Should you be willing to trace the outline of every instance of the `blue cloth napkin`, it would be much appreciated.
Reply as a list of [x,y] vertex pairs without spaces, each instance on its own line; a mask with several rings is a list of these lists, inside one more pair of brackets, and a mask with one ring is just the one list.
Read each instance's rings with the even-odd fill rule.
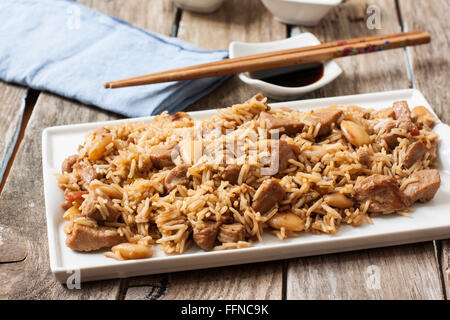
[[0,79],[28,86],[35,89],[48,91],[111,111],[131,117],[152,115],[167,110],[171,112],[180,110],[188,106],[220,85],[225,78],[208,78],[197,80],[165,83],[117,89],[103,89],[104,82],[176,68],[219,60],[227,57],[227,50],[211,51],[201,50],[190,44],[178,39],[164,36],[139,29],[119,19],[97,12],[70,0],[0,0]]

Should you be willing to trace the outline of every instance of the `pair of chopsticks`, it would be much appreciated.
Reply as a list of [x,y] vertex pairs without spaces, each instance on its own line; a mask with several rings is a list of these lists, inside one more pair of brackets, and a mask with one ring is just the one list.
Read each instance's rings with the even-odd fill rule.
[[105,83],[105,88],[115,88],[144,85],[165,82],[178,81],[220,76],[282,67],[324,61],[342,57],[399,48],[409,46],[425,44],[430,42],[430,35],[419,30],[414,31],[398,33],[381,36],[375,36],[335,41],[313,46],[276,51],[222,60],[214,62],[186,67],[115,81]]

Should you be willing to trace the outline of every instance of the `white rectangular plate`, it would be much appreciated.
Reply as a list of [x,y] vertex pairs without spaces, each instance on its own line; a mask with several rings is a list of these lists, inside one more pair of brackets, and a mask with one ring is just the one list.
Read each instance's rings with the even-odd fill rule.
[[[82,143],[85,134],[104,124],[111,124],[127,121],[149,121],[152,117],[144,118],[63,126],[47,128],[43,132],[43,168],[46,211],[51,270],[59,281],[63,282],[76,270],[80,271],[81,281],[85,281],[153,274],[273,260],[314,255],[417,242],[435,239],[441,239],[450,237],[450,127],[439,122],[434,129],[439,136],[439,169],[442,181],[440,189],[433,200],[425,204],[415,204],[411,219],[396,214],[373,218],[374,224],[357,227],[342,225],[336,235],[314,235],[305,232],[301,236],[281,241],[271,234],[265,234],[263,242],[254,244],[252,248],[207,252],[203,251],[194,246],[185,253],[178,255],[166,255],[154,246],[154,257],[143,260],[118,261],[104,257],[103,252],[87,253],[78,253],[66,247],[61,205],[64,199],[62,190],[58,188],[54,174],[60,171],[62,161],[68,156],[77,152],[77,146]],[[394,101],[406,99],[410,107],[422,105],[432,110],[422,94],[416,90],[400,90],[394,91],[272,104],[273,107],[285,106],[295,109],[308,109],[328,106],[332,104],[357,105],[362,107],[379,109],[391,106]],[[215,114],[215,110],[190,113],[192,117],[200,119]]]

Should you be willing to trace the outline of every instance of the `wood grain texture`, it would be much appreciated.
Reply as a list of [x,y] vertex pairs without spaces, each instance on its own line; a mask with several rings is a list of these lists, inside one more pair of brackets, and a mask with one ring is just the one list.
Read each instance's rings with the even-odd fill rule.
[[247,299],[251,300],[256,299],[280,299],[282,294],[282,279],[280,272],[283,262],[277,261],[272,262],[234,266],[210,269],[206,270],[198,270],[160,275],[148,277],[133,278],[129,280],[127,293],[125,299],[146,299],[150,300],[159,299],[166,299],[183,300],[187,299],[196,300],[223,299]]
[[[117,299],[120,295],[120,280],[99,281],[81,284],[81,290],[70,290],[56,281],[49,270],[48,251],[42,176],[41,149],[41,138],[42,130],[50,126],[115,119],[119,116],[49,94],[41,94],[38,100],[25,132],[25,137],[21,144],[0,198],[0,226],[4,229],[21,235],[22,243],[25,247],[27,257],[21,262],[0,264],[0,299]],[[143,28],[162,33],[169,34],[171,29],[174,11],[170,1],[144,0],[113,1],[103,0],[91,0],[81,2],[99,11],[125,19]],[[14,250],[14,242],[8,241],[2,250]],[[19,256],[23,259],[24,254],[22,250]]]
[[[252,264],[212,269],[175,273],[166,275],[142,277],[137,279],[130,279],[125,299],[281,299],[282,293],[282,261],[257,264]],[[183,11],[178,36],[204,49],[220,49],[227,48],[230,41],[236,40],[245,41],[267,41],[285,38],[286,34],[286,27],[275,21],[271,15],[258,0],[241,1],[237,0],[225,1],[221,9],[212,14],[199,14]],[[221,87],[188,108],[189,111],[224,107],[244,101],[256,94],[257,90],[250,88],[234,76],[229,79]]]
[[[0,128],[2,128],[2,134],[0,137],[0,185],[2,185],[3,178],[6,178],[8,164],[10,160],[18,138],[22,119],[25,108],[25,98],[27,94],[27,89],[23,87],[5,83],[0,80]],[[0,224],[0,263],[19,261],[23,260],[26,256],[26,249],[19,233],[14,229],[5,225]]]
[[442,279],[445,290],[447,300],[450,299],[450,240],[445,240],[447,241],[441,241],[439,242],[441,245],[439,249],[440,250],[439,255],[441,260],[440,261],[441,270],[442,274]]
[[[384,51],[363,55],[345,57],[335,61],[344,70],[343,74],[333,82],[322,88],[305,96],[307,98],[334,96],[391,90],[409,88],[410,84],[407,74],[407,66],[403,49]],[[366,24],[367,14],[364,19],[355,19],[355,11],[361,11],[361,2],[368,4],[372,3],[371,1],[347,1],[332,11],[315,27],[294,27],[292,31],[294,35],[300,32],[310,32],[317,36],[321,42],[366,36],[389,34],[401,31],[396,12],[395,1],[385,0],[375,2],[381,13],[381,29],[369,29]]]
[[[179,29],[178,37],[194,44],[203,49],[228,49],[228,44],[233,41],[263,42],[284,39],[286,36],[286,26],[276,21],[259,0],[248,0],[244,1],[236,0],[227,0],[219,10],[211,14],[200,14],[183,11]],[[218,89],[198,101],[188,108],[187,111],[192,111],[226,107],[236,103],[242,102],[258,93],[258,90],[240,81],[237,76],[232,76]]]
[[[415,2],[400,0],[399,5],[402,14],[404,27],[410,30],[417,28],[429,32],[432,40],[430,44],[424,47],[411,48],[412,67],[416,86],[423,94],[441,120],[446,124],[450,124],[450,93],[448,89],[448,84],[450,81],[450,58],[448,54],[450,47],[450,41],[449,37],[450,23],[449,17],[450,9],[450,2],[445,0],[432,0]],[[450,296],[450,240],[441,241],[437,248],[439,250],[438,255],[441,259],[442,280],[446,290],[446,294],[447,300]],[[416,13],[421,11],[421,15]]]
[[[288,264],[287,285],[286,295],[288,299],[442,299],[443,295],[439,276],[439,270],[432,242],[423,244],[392,247],[290,260]],[[339,59],[337,63],[341,66],[345,73],[329,85],[308,95],[308,98],[383,91],[408,88],[410,83],[407,73],[406,57],[403,50],[388,51]],[[367,35],[384,34],[400,31],[400,25],[397,19],[395,1],[377,1],[376,5],[381,9],[381,30],[368,30],[365,19],[355,18],[355,11],[363,12],[360,1],[348,1],[330,13],[329,17],[314,28],[300,28],[316,35],[322,42]],[[366,281],[371,281],[372,270],[380,270],[380,289],[371,289],[366,285]],[[293,32],[300,32],[299,28],[294,28]],[[352,9],[357,4],[357,9]]]
[[448,89],[448,83],[450,79],[450,59],[448,53],[450,49],[450,41],[448,32],[450,29],[450,21],[449,17],[450,7],[450,2],[445,0],[432,0],[416,2],[401,0],[399,2],[405,28],[409,30],[416,29],[420,29],[430,33],[431,37],[431,44],[424,46],[412,47],[410,51],[412,58],[412,64],[416,86],[424,95],[434,109],[441,120],[450,125],[450,114],[449,110],[450,98],[450,93]]
[[[26,247],[27,253],[25,260],[15,263],[0,264],[0,298],[19,299],[60,299],[83,298],[98,298],[113,299],[118,295],[119,280],[82,284],[83,290],[68,290],[55,280],[49,269],[49,260],[43,188],[41,149],[41,135],[43,129],[50,126],[115,119],[118,117],[108,113],[48,94],[43,93],[39,97],[11,170],[0,198],[0,225],[14,229],[22,238]],[[9,245],[14,247],[14,242]]]
[[79,0],[77,1],[100,12],[114,16],[124,20],[135,26],[154,32],[166,35],[171,35],[172,25],[176,10],[171,0],[116,0],[112,1],[108,0]]
[[359,251],[355,252],[328,255],[296,260],[289,263],[287,278],[287,295],[288,299],[409,299],[442,299],[443,294],[440,288],[440,281],[437,276],[438,266],[433,254],[433,247],[431,242],[411,245]]
[[1,182],[14,146],[19,133],[21,121],[25,106],[25,98],[27,93],[27,89],[18,85],[7,84],[0,80],[0,128],[2,128],[2,134],[0,137],[0,182]]

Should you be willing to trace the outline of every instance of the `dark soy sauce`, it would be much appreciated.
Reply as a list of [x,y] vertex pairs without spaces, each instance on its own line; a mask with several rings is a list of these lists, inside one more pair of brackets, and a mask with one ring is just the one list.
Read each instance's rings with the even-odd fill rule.
[[255,72],[250,72],[249,75],[252,78],[257,79],[276,85],[287,87],[300,87],[309,85],[321,79],[324,73],[324,67],[323,63],[311,63],[304,67],[299,70],[289,71],[284,73],[276,72],[272,75],[270,74],[272,70],[268,70]]

